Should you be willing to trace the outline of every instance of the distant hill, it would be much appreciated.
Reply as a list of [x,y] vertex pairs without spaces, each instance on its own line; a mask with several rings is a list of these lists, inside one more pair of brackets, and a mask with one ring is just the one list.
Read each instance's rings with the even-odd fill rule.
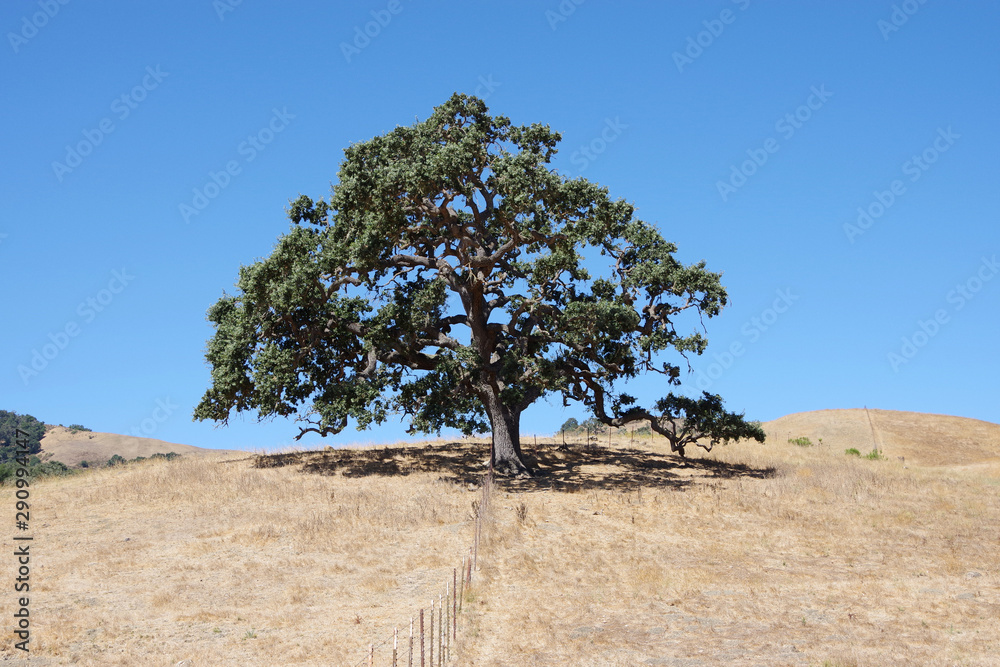
[[105,464],[115,453],[129,460],[141,456],[148,457],[155,453],[164,453],[175,452],[187,457],[194,457],[217,454],[221,452],[243,457],[248,456],[248,452],[235,450],[221,450],[201,448],[154,439],[125,435],[84,431],[72,431],[66,427],[56,426],[47,431],[41,441],[41,451],[39,455],[43,461],[56,460],[70,466],[77,466],[82,462]]
[[791,414],[763,424],[768,437],[785,443],[788,438],[807,437],[815,444],[822,438],[823,445],[840,449],[853,447],[865,454],[876,446],[889,458],[901,456],[908,462],[930,466],[964,466],[1000,461],[1000,425],[974,419],[952,416],[900,411],[866,409],[840,409],[807,412]]

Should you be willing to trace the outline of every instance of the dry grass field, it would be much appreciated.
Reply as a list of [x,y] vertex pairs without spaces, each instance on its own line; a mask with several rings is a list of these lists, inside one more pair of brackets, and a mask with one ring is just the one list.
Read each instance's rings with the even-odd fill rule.
[[[474,587],[466,599],[453,665],[1000,665],[1000,426],[952,418],[871,410],[873,425],[864,411],[825,411],[785,417],[767,425],[768,444],[737,444],[678,460],[663,442],[620,437],[595,444],[524,444],[546,474],[498,485]],[[439,442],[415,446],[290,453],[269,457],[261,469],[252,457],[154,461],[39,482],[33,488],[32,665],[364,665],[368,643],[382,641],[440,593],[472,541],[475,482],[488,453],[485,442]],[[870,452],[872,427],[888,459],[872,460],[844,455],[847,446]],[[20,663],[7,622],[0,647],[1,659]],[[0,603],[7,619],[15,598],[7,586]],[[13,489],[3,488],[0,497],[13,512]],[[816,444],[803,448],[786,442],[802,435]]]

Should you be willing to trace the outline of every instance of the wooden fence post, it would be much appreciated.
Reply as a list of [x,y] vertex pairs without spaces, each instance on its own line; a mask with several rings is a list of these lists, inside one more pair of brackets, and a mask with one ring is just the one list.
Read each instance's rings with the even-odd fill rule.
[[457,570],[453,569],[453,578],[452,593],[453,597],[452,604],[452,622],[453,626],[452,633],[452,641],[457,641]]
[[370,644],[369,665],[369,667],[374,667],[374,644]]
[[420,667],[425,667],[425,643],[424,639],[425,635],[424,630],[424,611],[422,608],[420,611]]
[[466,571],[466,561],[464,555],[463,558],[462,566],[463,574],[463,578],[460,583],[460,589],[458,597],[459,610],[463,609],[462,608],[462,604],[464,596],[465,579]]
[[413,617],[410,618],[409,639],[408,662],[408,667],[413,667],[413,659],[414,637],[413,629],[414,621]]
[[398,636],[398,628],[394,628],[393,646],[392,661],[392,667],[397,667]]
[[434,607],[433,600],[432,598],[430,608],[430,631],[429,654],[429,663],[431,667],[434,667],[434,654],[435,634]]

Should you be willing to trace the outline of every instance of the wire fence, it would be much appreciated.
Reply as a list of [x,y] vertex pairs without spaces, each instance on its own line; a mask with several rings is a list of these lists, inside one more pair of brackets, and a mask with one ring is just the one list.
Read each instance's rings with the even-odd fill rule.
[[474,538],[467,555],[463,555],[461,568],[453,568],[451,580],[445,582],[444,591],[436,600],[432,597],[428,607],[420,608],[416,614],[410,617],[409,631],[401,646],[398,627],[394,627],[392,635],[377,643],[369,643],[367,655],[352,666],[354,667],[388,665],[395,667],[442,667],[453,659],[459,626],[458,617],[462,613],[464,598],[473,585],[474,573],[479,570],[478,556],[483,536],[483,527],[491,518],[491,500],[494,481],[492,463],[488,471],[483,475],[480,500],[474,504]]

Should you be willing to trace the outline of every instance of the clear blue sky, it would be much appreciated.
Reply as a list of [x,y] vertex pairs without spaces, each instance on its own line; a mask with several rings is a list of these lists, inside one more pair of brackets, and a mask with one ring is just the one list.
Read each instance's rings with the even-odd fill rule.
[[[2,84],[0,266],[4,304],[0,346],[0,406],[49,421],[209,447],[270,448],[288,444],[297,431],[291,422],[234,421],[227,429],[190,418],[210,379],[203,348],[212,333],[204,311],[235,282],[239,266],[267,255],[288,226],[283,207],[300,193],[326,197],[346,146],[425,117],[455,91],[478,95],[517,124],[545,122],[564,135],[555,168],[605,184],[679,245],[679,259],[723,271],[732,306],[706,324],[710,347],[685,380],[689,393],[703,387],[723,395],[728,407],[763,421],[806,410],[861,407],[946,413],[1000,422],[998,392],[1000,305],[1000,157],[1000,6],[991,2],[714,2],[691,3],[581,2],[242,2],[202,0],[131,3],[7,1],[0,7]],[[583,408],[563,409],[557,398],[524,414],[523,432],[549,433]],[[405,430],[395,422],[365,434],[350,429],[322,444],[395,441]],[[665,388],[653,377],[633,391],[651,403]]]

